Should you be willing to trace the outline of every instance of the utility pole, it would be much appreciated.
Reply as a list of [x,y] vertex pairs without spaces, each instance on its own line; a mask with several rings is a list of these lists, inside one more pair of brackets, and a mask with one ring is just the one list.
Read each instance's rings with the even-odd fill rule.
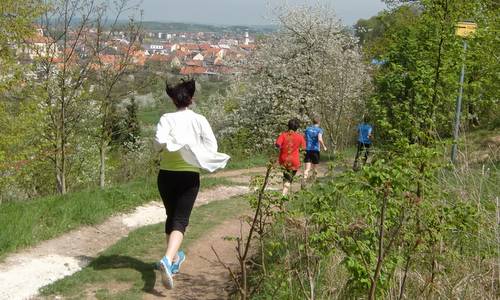
[[463,92],[463,85],[465,74],[465,65],[466,59],[467,43],[466,38],[475,32],[477,25],[471,22],[460,22],[457,24],[456,35],[462,37],[463,41],[464,57],[461,72],[460,79],[460,83],[459,94],[456,102],[455,119],[453,135],[453,142],[451,152],[451,159],[452,163],[456,163],[457,150],[457,146],[459,134],[460,122],[461,111]]

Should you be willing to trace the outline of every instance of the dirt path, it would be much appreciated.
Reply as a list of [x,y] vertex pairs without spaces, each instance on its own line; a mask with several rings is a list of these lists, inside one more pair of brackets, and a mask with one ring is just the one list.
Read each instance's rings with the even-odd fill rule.
[[157,279],[154,289],[155,293],[144,294],[143,299],[151,300],[158,299],[198,299],[211,300],[228,299],[233,285],[227,270],[218,262],[217,258],[211,248],[212,245],[223,262],[234,268],[237,266],[237,262],[235,248],[235,242],[227,240],[224,237],[234,237],[239,236],[241,228],[247,229],[248,225],[240,221],[240,218],[234,218],[225,221],[214,229],[206,234],[203,238],[196,240],[186,251],[187,259],[183,265],[180,273],[174,277],[174,290],[166,290],[162,285],[161,280]]
[[[162,202],[152,202],[146,205],[139,207],[132,213],[115,216],[96,226],[85,226],[67,233],[57,238],[43,242],[32,248],[8,256],[0,265],[0,299],[27,299],[35,296],[40,288],[79,271],[90,263],[89,257],[94,257],[139,227],[164,222],[165,214]],[[240,228],[240,222],[236,219],[232,219],[219,226],[212,232],[194,243],[188,250],[189,258],[183,266],[183,273],[176,277],[176,290],[167,292],[168,299],[221,299],[226,298],[230,284],[227,271],[215,262],[215,257],[210,247],[216,241],[216,248],[224,262],[235,263],[234,243],[221,239],[225,236],[236,236]],[[222,186],[200,192],[195,206],[203,205],[215,200],[224,200],[234,196],[248,193],[248,182],[250,174],[263,173],[265,168],[260,167],[240,170],[233,170],[207,175],[209,177],[223,177],[238,183],[246,183],[246,186]],[[276,172],[276,181],[271,188],[279,188],[280,173]],[[158,285],[159,296],[166,292],[162,287]],[[146,298],[155,298],[155,296],[147,294]],[[325,170],[320,170],[321,175]]]
[[[146,205],[137,207],[133,213],[119,215],[112,217],[103,223],[96,226],[85,226],[62,235],[57,238],[43,242],[32,248],[9,255],[0,265],[0,299],[25,299],[35,296],[40,288],[79,271],[90,263],[89,257],[96,257],[99,253],[112,245],[132,231],[143,226],[164,222],[165,218],[165,211],[162,202],[152,202]],[[248,192],[248,186],[222,186],[199,193],[195,206],[203,205],[215,200],[224,200],[235,196],[244,194]]]

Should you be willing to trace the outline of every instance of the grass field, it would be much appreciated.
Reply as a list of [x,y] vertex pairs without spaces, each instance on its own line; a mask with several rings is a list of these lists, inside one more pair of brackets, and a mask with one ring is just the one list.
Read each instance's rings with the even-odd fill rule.
[[[90,190],[72,193],[62,196],[54,196],[42,198],[28,202],[11,202],[0,205],[0,260],[7,253],[26,247],[34,245],[38,242],[52,238],[83,225],[89,225],[101,223],[113,214],[127,212],[140,205],[159,198],[155,180],[142,180],[104,189]],[[201,182],[201,190],[218,185],[230,185],[234,183],[222,178],[204,178]]]
[[[41,295],[51,298],[57,295],[67,299],[85,299],[91,297],[87,292],[97,291],[95,296],[99,299],[142,299],[145,292],[152,292],[156,280],[156,276],[153,265],[164,253],[164,223],[141,228],[133,232],[100,255],[87,267],[81,271],[54,283],[42,289]],[[250,209],[244,197],[237,197],[228,200],[216,201],[193,210],[186,236],[182,247],[187,247],[194,241],[223,221]],[[118,286],[122,287],[117,291],[111,290],[110,286]]]

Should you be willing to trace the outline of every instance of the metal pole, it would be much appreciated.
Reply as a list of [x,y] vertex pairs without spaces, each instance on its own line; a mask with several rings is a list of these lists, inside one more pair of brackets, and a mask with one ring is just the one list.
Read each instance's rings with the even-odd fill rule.
[[467,48],[467,43],[465,39],[464,39],[463,43],[464,47],[464,59],[461,71],[460,82],[459,94],[457,98],[456,105],[455,119],[454,130],[454,135],[453,137],[454,139],[451,151],[451,159],[452,163],[456,163],[457,149],[457,145],[459,133],[460,121],[461,109],[463,90],[463,86],[465,71],[465,60]]

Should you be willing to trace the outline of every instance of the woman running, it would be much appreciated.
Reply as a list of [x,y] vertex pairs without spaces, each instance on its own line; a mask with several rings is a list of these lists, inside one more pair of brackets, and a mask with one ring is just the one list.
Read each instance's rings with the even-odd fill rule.
[[200,184],[200,168],[211,172],[225,167],[230,157],[225,154],[217,152],[217,143],[211,127],[205,117],[192,111],[188,108],[192,103],[196,87],[194,79],[172,86],[167,85],[166,92],[176,106],[177,112],[163,114],[157,126],[155,142],[157,150],[161,151],[160,158],[160,168],[157,181],[159,192],[165,207],[167,217],[165,227],[167,245],[165,255],[159,262],[162,282],[167,289],[173,289],[173,274],[179,272],[180,267],[186,258],[184,252],[180,250],[186,228],[189,222],[190,215],[197,196]]

